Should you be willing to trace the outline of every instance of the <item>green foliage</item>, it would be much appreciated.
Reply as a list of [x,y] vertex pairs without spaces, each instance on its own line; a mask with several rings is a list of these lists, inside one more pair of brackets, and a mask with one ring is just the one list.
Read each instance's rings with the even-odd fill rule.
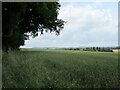
[[[87,51],[93,51],[93,48],[91,48],[87,47],[89,48],[85,48],[82,50]],[[96,51],[96,50],[95,49],[95,51]]]
[[23,50],[19,52],[13,51],[7,54],[3,52],[3,88],[117,88],[118,86],[118,54],[109,52],[94,52],[80,51],[60,50],[51,50],[31,49],[21,49]]
[[61,30],[62,30],[64,25],[64,21],[60,19],[57,18],[58,14],[59,14],[58,11],[60,8],[60,4],[57,2],[3,2],[2,7],[2,18],[3,24],[2,29],[3,27],[2,34],[2,39],[3,49],[7,51],[9,49],[14,49],[19,48],[20,45],[24,45],[24,41],[27,39],[29,39],[29,36],[33,36],[34,37],[38,36],[38,32],[41,32],[42,35],[45,31],[55,32],[57,36],[58,35],[59,35]]
[[120,49],[120,46],[116,46],[118,47],[113,47],[113,49]]
[[112,52],[112,49],[108,47],[87,47],[89,48],[84,48],[83,51],[93,51],[106,52]]

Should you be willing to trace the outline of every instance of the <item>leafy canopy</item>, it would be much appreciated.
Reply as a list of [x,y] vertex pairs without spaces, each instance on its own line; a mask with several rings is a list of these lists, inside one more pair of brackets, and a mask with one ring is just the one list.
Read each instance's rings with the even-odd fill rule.
[[63,29],[64,25],[65,22],[61,19],[58,19],[57,17],[59,13],[58,12],[60,8],[60,4],[57,2],[3,2],[2,7],[2,29],[3,27],[2,34],[2,39],[3,49],[7,51],[10,49],[18,49],[20,45],[24,45],[24,41],[30,38],[28,37],[30,36],[34,37],[38,36],[38,32],[42,32],[40,33],[42,34],[49,31],[51,32],[55,32],[57,36],[58,35],[59,35],[61,30]]

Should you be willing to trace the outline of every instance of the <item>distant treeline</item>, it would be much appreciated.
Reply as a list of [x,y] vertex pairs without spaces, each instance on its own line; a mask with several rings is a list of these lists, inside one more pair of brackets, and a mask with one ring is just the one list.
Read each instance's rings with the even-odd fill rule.
[[83,49],[79,48],[65,48],[65,50],[77,50],[88,51],[92,51],[105,52],[113,52],[112,49],[113,48],[105,47],[89,47],[85,48],[81,48]]
[[93,51],[106,52],[113,52],[111,48],[107,47],[89,47],[91,48],[86,48],[82,50],[85,51]]
[[116,47],[112,48],[114,49],[120,49],[120,46]]

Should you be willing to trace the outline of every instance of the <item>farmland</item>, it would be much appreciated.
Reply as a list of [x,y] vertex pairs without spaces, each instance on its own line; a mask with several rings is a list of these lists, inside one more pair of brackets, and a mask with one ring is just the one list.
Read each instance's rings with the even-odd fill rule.
[[2,60],[3,66],[2,64],[3,72],[3,88],[114,88],[118,87],[118,55],[117,53],[109,52],[99,52],[83,51],[63,50],[53,50],[33,49],[22,49],[20,52],[16,51],[12,51],[8,54],[3,52],[3,62]]

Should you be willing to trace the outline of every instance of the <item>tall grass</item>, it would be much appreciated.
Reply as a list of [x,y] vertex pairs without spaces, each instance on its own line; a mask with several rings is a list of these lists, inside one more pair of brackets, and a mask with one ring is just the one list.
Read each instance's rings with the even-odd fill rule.
[[115,53],[109,53],[89,52],[79,51],[59,50],[43,50],[27,49],[23,49],[22,51],[18,52],[17,51],[11,52],[7,54],[3,52],[3,87],[6,88],[54,88],[114,88],[118,87],[118,55]]

